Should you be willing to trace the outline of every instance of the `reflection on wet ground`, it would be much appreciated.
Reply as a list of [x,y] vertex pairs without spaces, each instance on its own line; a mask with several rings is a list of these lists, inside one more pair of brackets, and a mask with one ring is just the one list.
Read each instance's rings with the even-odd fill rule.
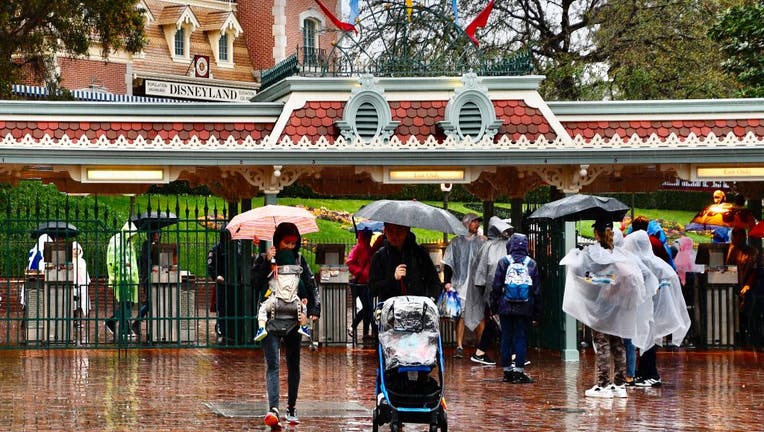
[[[0,430],[35,431],[218,431],[265,430],[260,415],[265,400],[263,356],[261,350],[169,349],[146,349],[119,353],[115,351],[55,350],[6,351],[0,353]],[[628,399],[594,400],[583,397],[584,390],[593,384],[594,358],[591,352],[582,352],[580,362],[563,362],[556,351],[530,351],[527,371],[537,382],[516,386],[501,381],[501,367],[481,367],[466,359],[454,360],[446,352],[445,378],[449,431],[614,431],[753,431],[764,430],[764,376],[760,354],[750,351],[659,351],[658,364],[665,385],[658,388],[628,390]],[[301,431],[371,431],[371,409],[374,404],[374,386],[377,362],[374,349],[322,348],[315,352],[305,349],[302,356],[302,380],[297,408],[302,422],[293,429]],[[282,367],[282,406],[285,402],[286,372]],[[405,431],[427,430],[426,425],[406,425]],[[220,407],[230,409],[221,415]]]

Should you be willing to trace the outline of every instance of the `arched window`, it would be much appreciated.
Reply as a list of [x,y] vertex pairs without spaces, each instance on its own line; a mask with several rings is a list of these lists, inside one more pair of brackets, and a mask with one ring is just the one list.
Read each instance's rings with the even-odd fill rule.
[[223,32],[220,36],[218,43],[218,61],[225,62],[229,62],[228,41],[228,34]]
[[316,65],[318,58],[318,42],[317,38],[318,34],[318,22],[312,19],[305,19],[303,22],[303,65]]
[[174,52],[176,57],[185,57],[185,30],[182,26],[175,32],[174,41]]

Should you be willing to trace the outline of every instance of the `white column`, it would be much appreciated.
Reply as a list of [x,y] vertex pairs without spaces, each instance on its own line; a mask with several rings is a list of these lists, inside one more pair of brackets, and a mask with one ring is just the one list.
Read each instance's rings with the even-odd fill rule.
[[[565,313],[564,330],[564,346],[562,352],[562,359],[565,361],[579,361],[579,354],[577,344],[577,323],[576,319]],[[564,238],[565,252],[569,251],[576,246],[576,229],[575,222],[565,222]]]

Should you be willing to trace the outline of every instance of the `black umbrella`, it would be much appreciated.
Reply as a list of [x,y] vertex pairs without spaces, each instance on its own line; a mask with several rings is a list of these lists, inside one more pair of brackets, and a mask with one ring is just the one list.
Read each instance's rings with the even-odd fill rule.
[[468,234],[467,230],[458,218],[446,210],[428,205],[420,201],[396,200],[381,200],[370,203],[361,209],[353,216],[372,220],[391,223],[399,225],[456,234]]
[[32,238],[36,239],[43,234],[47,234],[54,238],[76,237],[79,233],[79,229],[72,224],[64,221],[46,221],[38,224],[38,225],[31,233]]
[[607,219],[612,221],[621,220],[630,209],[626,204],[614,198],[590,195],[576,194],[551,202],[545,204],[540,207],[529,216],[529,219],[559,219],[567,221]]
[[139,215],[133,216],[130,219],[139,231],[159,231],[160,229],[173,224],[178,223],[179,220],[177,216],[173,213],[165,211],[153,211],[149,212],[145,212]]

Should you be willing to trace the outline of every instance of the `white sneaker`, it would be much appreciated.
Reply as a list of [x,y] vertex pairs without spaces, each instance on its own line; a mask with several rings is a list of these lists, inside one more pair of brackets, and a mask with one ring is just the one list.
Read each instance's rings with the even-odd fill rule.
[[609,387],[601,387],[596,385],[591,388],[585,391],[585,397],[603,398],[607,398],[609,399],[613,398],[613,393]]
[[615,385],[614,384],[610,386],[610,390],[612,394],[613,397],[618,398],[626,398],[628,397],[625,385],[619,385],[621,386]]

